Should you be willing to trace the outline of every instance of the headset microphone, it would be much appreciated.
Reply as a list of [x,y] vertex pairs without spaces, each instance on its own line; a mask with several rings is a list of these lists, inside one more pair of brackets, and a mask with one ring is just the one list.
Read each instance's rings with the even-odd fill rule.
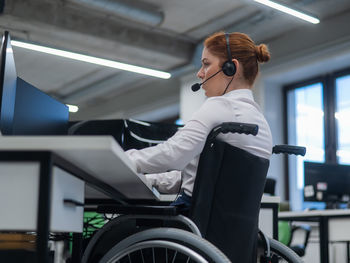
[[215,76],[220,72],[223,70],[221,69],[215,73],[208,78],[204,81],[201,83],[196,83],[191,86],[192,91],[195,92],[199,90],[201,85],[202,85],[209,80]]
[[201,83],[202,84],[198,83],[196,83],[192,85],[191,88],[193,92],[195,92],[199,90],[201,85],[203,84]]

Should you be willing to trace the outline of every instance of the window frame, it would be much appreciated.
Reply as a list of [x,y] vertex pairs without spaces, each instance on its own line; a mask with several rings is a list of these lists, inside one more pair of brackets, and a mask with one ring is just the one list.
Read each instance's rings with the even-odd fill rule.
[[[336,79],[350,74],[350,68],[346,68],[341,70],[300,81],[289,84],[283,86],[283,124],[284,134],[283,139],[285,144],[288,144],[288,112],[287,95],[289,91],[293,90],[317,83],[322,83],[323,87],[323,99],[324,121],[324,127],[325,163],[329,163],[338,164],[336,152],[338,147],[337,142],[338,142],[337,133],[337,123],[335,118],[336,106]],[[284,156],[285,178],[285,199],[290,201],[290,193],[289,191],[290,181],[288,156]]]

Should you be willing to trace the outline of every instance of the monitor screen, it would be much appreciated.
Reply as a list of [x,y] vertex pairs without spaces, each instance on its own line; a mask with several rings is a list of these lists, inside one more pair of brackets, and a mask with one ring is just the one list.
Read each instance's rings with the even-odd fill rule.
[[11,41],[9,33],[6,30],[2,39],[0,54],[1,58],[0,63],[0,111],[0,127],[2,135],[63,135],[67,134],[69,117],[69,112],[68,107],[64,104],[51,97],[17,76]]
[[17,82],[16,99],[12,133],[14,135],[66,135],[68,129],[69,111],[67,106],[46,94],[20,78],[17,78]]
[[16,88],[16,84],[17,76],[14,59],[13,52],[11,45],[11,40],[8,32],[6,30],[3,36],[0,49],[0,129],[2,134],[12,134],[14,112],[15,108]]
[[350,190],[350,165],[329,164],[323,163],[304,162],[304,201],[333,202],[349,202]]

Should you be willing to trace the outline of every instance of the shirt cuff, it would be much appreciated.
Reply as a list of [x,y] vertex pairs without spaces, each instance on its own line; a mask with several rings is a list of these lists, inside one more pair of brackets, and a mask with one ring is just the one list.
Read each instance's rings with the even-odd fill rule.
[[136,168],[137,173],[141,173],[141,170],[139,166],[138,166],[134,156],[138,151],[137,149],[129,149],[131,150],[127,150],[125,153],[131,161]]

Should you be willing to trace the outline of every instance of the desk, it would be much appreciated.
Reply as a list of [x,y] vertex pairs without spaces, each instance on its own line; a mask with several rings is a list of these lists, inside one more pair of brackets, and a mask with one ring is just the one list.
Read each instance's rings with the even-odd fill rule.
[[329,249],[328,245],[329,241],[350,241],[350,209],[342,210],[335,209],[337,210],[316,210],[301,212],[280,212],[278,216],[279,219],[290,221],[307,221],[318,222],[319,226],[320,242],[320,255],[321,263],[329,263]]
[[77,175],[98,191],[86,192],[86,198],[97,198],[101,197],[100,193],[114,199],[158,199],[150,185],[143,174],[137,174],[135,169],[121,147],[115,141],[112,137],[108,136],[13,136],[9,137],[0,137],[0,151],[12,151],[23,152],[24,156],[26,151],[45,151],[53,154],[61,159],[61,163],[65,162],[66,165],[62,164],[67,170],[69,166],[75,171],[74,167],[78,169],[85,174]]
[[259,216],[259,229],[264,232],[267,236],[276,240],[278,240],[278,212],[280,200],[280,197],[274,196],[267,196],[263,195],[261,202],[261,206]]
[[[37,256],[38,262],[48,262],[48,241],[49,231],[58,232],[82,232],[84,198],[99,198],[101,194],[125,204],[125,199],[143,199],[158,200],[157,196],[143,174],[137,174],[124,152],[112,137],[105,136],[4,136],[0,138],[0,209],[7,212],[0,219],[0,231],[33,231],[37,232],[36,242],[37,246]],[[94,191],[84,192],[85,183],[90,185]]]

